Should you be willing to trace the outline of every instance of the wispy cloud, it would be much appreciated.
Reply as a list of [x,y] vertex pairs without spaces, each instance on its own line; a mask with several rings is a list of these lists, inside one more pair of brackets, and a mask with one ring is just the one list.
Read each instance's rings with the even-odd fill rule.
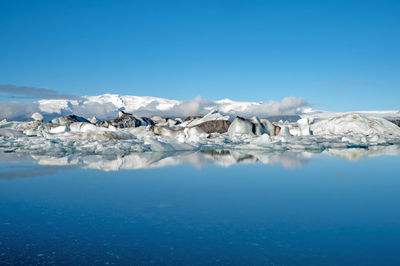
[[52,89],[40,88],[29,86],[18,86],[10,84],[6,84],[4,85],[0,85],[0,93],[5,95],[7,98],[16,99],[79,99],[80,97],[75,95],[67,94],[61,94],[57,91]]
[[350,80],[347,78],[343,77],[341,80],[343,80],[341,81],[347,85],[352,86],[372,86],[375,84],[371,82],[361,82]]

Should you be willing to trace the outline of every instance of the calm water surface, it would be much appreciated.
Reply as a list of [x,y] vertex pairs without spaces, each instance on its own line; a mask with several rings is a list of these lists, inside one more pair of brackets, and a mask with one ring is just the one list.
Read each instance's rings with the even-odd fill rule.
[[20,160],[14,161],[7,156],[0,165],[0,265],[22,265],[51,264],[144,265],[151,264],[190,265],[232,264],[251,265],[344,265],[400,265],[400,191],[399,156],[381,156],[352,161],[326,155],[314,155],[302,163],[291,165],[283,163],[264,164],[258,163],[233,164],[229,167],[213,164],[198,166],[187,163],[151,169],[108,171],[80,168],[73,164],[63,165],[41,165],[37,162]]

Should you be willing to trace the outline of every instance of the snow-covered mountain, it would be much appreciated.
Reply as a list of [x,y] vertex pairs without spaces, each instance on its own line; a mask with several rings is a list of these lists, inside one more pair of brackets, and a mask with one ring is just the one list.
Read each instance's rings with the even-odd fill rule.
[[122,110],[140,115],[148,116],[157,115],[161,116],[184,117],[190,115],[204,115],[213,109],[217,109],[222,113],[230,115],[255,116],[285,115],[301,113],[302,109],[309,104],[303,99],[294,97],[284,98],[281,102],[269,101],[265,103],[261,102],[253,102],[235,101],[228,99],[224,99],[216,101],[210,101],[199,96],[192,100],[186,101],[181,101],[156,97],[142,96],[133,96],[109,94],[94,96],[84,96],[79,100],[42,100],[38,101],[38,111],[42,113],[62,115],[72,113],[86,117],[95,116],[102,119],[115,117],[118,110]]
[[[111,94],[105,94],[96,96],[84,96],[79,99],[67,99],[41,100],[32,103],[0,102],[0,119],[15,120],[29,120],[32,114],[36,112],[43,114],[46,120],[62,115],[76,114],[83,117],[90,118],[94,116],[100,119],[108,119],[115,118],[118,114],[118,110],[122,110],[142,116],[182,117],[181,118],[191,115],[204,115],[214,109],[225,115],[249,117],[256,116],[263,118],[274,116],[297,115],[302,117],[327,118],[343,114],[339,112],[332,112],[312,109],[307,101],[301,98],[293,97],[286,97],[279,102],[275,101],[261,102],[234,101],[229,99],[225,99],[214,101],[208,100],[199,96],[191,100],[185,101],[181,101],[170,99],[146,96],[135,96]],[[375,116],[387,118],[400,119],[400,110],[389,110],[387,111],[360,111],[361,114],[368,116]]]
[[[146,116],[159,115],[159,116],[184,117],[190,115],[204,115],[213,109],[217,109],[221,113],[229,115],[238,115],[246,117],[257,116],[261,117],[289,115],[298,115],[302,117],[310,117],[323,119],[345,114],[345,112],[334,112],[319,110],[315,110],[309,107],[307,101],[301,98],[291,97],[286,97],[280,102],[273,101],[261,102],[234,101],[229,99],[225,99],[214,101],[208,100],[199,96],[192,100],[186,101],[181,101],[163,98],[144,96],[135,96],[111,94],[105,94],[96,96],[84,96],[79,100],[41,100],[37,102],[39,111],[46,114],[75,114],[87,117],[95,116],[101,119],[112,118],[117,115],[118,110],[122,110],[140,115]],[[400,110],[389,110],[385,111],[356,111],[366,116],[372,116],[396,119],[400,118]]]

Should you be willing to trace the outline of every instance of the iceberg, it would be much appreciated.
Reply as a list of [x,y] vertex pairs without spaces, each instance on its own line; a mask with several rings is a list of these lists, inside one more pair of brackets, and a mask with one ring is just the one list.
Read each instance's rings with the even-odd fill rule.
[[31,117],[36,121],[43,121],[44,118],[43,115],[37,112],[33,113]]
[[389,121],[382,118],[376,117],[366,117],[360,114],[354,113],[350,114],[346,114],[320,121],[312,125],[311,129],[314,135],[353,135],[357,134],[364,135],[396,135],[400,134],[400,128],[393,123]]
[[209,151],[214,150],[274,152],[291,151],[323,152],[327,150],[360,148],[367,149],[378,146],[396,145],[400,143],[400,128],[395,123],[400,119],[400,111],[367,111],[348,113],[340,113],[312,110],[303,99],[292,97],[283,99],[281,103],[272,101],[266,103],[260,102],[240,102],[227,99],[216,101],[211,101],[198,97],[191,101],[179,101],[161,98],[105,94],[97,96],[86,96],[72,100],[41,100],[35,103],[36,108],[31,109],[25,116],[31,121],[14,121],[8,117],[0,122],[0,151],[4,151],[21,154],[59,156],[84,156],[88,155],[125,156],[135,152]]
[[4,120],[0,122],[0,150],[11,152],[37,155],[48,154],[56,156],[63,155],[105,155],[125,156],[133,152],[152,152],[227,150],[284,151],[288,150],[297,151],[308,151],[319,152],[330,149],[367,148],[375,146],[386,146],[400,144],[400,127],[380,117],[369,117],[356,113],[343,114],[335,117],[320,120],[309,117],[302,118],[295,122],[271,122],[266,119],[261,119],[255,116],[249,119],[237,116],[232,121],[230,117],[222,114],[213,109],[204,116],[197,116],[183,120],[179,117],[166,119],[161,117],[152,119],[120,111],[119,116],[110,122],[99,121],[95,118],[90,120],[75,115],[61,116],[53,119],[49,122],[42,122],[40,114],[35,114],[36,120],[24,122]]

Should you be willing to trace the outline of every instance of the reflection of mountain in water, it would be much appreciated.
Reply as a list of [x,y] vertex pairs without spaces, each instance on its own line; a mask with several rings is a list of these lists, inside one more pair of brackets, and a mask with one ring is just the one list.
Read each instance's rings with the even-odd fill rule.
[[[205,150],[207,151],[187,152],[154,152],[132,153],[125,156],[109,157],[97,155],[80,156],[72,155],[62,157],[58,157],[30,155],[23,155],[15,153],[10,153],[0,152],[0,164],[6,164],[0,172],[0,178],[27,177],[35,176],[50,175],[61,169],[75,168],[96,169],[107,171],[111,171],[137,169],[158,168],[185,164],[200,168],[204,166],[213,164],[225,167],[231,166],[235,164],[246,164],[257,163],[270,165],[275,164],[280,164],[286,168],[295,168],[302,167],[320,153],[286,151],[280,152],[271,152],[248,150]],[[396,156],[400,155],[400,145],[392,145],[390,146],[375,146],[368,149],[355,148],[353,149],[327,149],[320,154],[324,154],[344,158],[348,160],[360,160],[366,157],[371,157],[387,155]],[[21,162],[33,162],[34,164],[26,164]]]

